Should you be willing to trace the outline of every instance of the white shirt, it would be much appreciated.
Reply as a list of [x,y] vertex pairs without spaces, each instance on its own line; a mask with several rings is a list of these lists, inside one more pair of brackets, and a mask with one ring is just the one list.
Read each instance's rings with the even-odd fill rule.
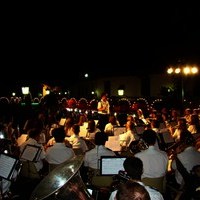
[[108,149],[104,146],[103,145],[97,146],[96,144],[95,148],[90,150],[85,153],[84,162],[84,166],[89,167],[95,169],[99,169],[100,165],[99,167],[99,161],[101,156],[116,156],[116,155],[112,150]]
[[104,106],[105,110],[103,111],[98,111],[99,114],[110,114],[110,105],[108,101],[107,100],[105,101],[101,100],[98,102],[97,109],[103,108]]
[[114,129],[115,126],[110,123],[106,124],[105,127],[104,132],[109,134],[113,133]]
[[45,153],[46,155],[43,145],[38,143],[35,139],[31,138],[28,139],[28,140],[23,143],[20,147],[20,152],[23,152],[24,149],[27,144],[34,145],[40,147],[42,151],[41,152],[40,154],[37,162],[34,162],[35,168],[36,166],[37,171],[40,171],[43,167],[43,161],[42,161],[45,157]]
[[158,150],[156,146],[149,146],[149,148],[140,152],[135,154],[134,156],[139,158],[142,160],[144,169],[143,171],[142,178],[148,177],[151,178],[155,178],[164,176],[166,174],[168,165],[168,160],[169,160],[167,155],[166,152],[159,150]]
[[124,133],[119,135],[120,145],[124,147],[128,147],[132,141],[133,141],[138,138],[135,138],[134,132],[130,130],[128,130],[128,131]]
[[66,139],[70,142],[70,145],[71,143],[73,149],[82,149],[83,152],[85,152],[89,149],[88,148],[84,140],[77,135],[76,134],[72,134],[71,136]]
[[[156,190],[151,188],[151,187],[145,185],[141,182],[137,182],[140,184],[144,186],[148,192],[150,196],[150,199],[153,200],[164,200],[163,196],[162,195],[159,191]],[[109,198],[109,200],[115,200],[115,195],[116,197],[117,190],[116,190],[112,192]]]
[[[181,162],[188,172],[190,172],[190,170],[194,167],[192,166],[199,165],[200,165],[200,152],[195,149],[196,148],[189,146],[191,147],[188,147],[182,152],[178,154],[177,155],[177,156]],[[175,176],[176,180],[179,184],[183,184],[184,182],[183,183],[183,178],[177,169],[175,160],[173,160],[172,163],[172,167],[175,171]]]
[[53,146],[48,148],[46,152],[46,158],[45,158],[49,164],[60,164],[70,159],[74,156],[75,156],[75,155],[74,151],[70,148],[65,146],[65,144],[63,143],[55,143]]

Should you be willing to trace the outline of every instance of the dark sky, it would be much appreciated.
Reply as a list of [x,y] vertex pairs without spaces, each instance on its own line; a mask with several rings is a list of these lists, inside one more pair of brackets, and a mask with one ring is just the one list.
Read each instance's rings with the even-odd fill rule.
[[191,3],[169,4],[162,3],[161,5],[125,5],[125,7],[118,5],[102,5],[96,6],[90,5],[86,8],[79,7],[67,8],[65,13],[53,12],[53,10],[42,12],[42,9],[35,13],[30,13],[27,9],[26,15],[20,14],[7,21],[3,30],[2,43],[2,60],[1,65],[7,75],[11,73],[15,77],[11,80],[27,80],[31,79],[36,80],[55,80],[76,79],[83,72],[88,71],[95,75],[116,74],[144,73],[144,67],[147,68],[146,73],[154,72],[165,73],[166,67],[170,64],[177,63],[180,59],[185,62],[200,63],[200,7]]

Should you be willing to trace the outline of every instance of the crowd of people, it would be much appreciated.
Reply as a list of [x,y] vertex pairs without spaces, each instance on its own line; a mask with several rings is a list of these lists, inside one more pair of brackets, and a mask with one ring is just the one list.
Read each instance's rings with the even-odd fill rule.
[[[111,187],[107,194],[108,200],[117,199],[167,199],[172,200],[174,194],[166,194],[166,188],[162,190],[149,186],[145,179],[164,177],[163,181],[168,181],[171,185],[184,193],[186,184],[184,175],[180,169],[176,159],[177,157],[189,173],[200,166],[200,147],[199,143],[200,125],[200,110],[188,108],[184,110],[184,114],[181,115],[177,109],[170,109],[152,110],[148,115],[143,113],[142,109],[138,108],[137,112],[133,115],[129,113],[125,114],[123,119],[111,112],[108,98],[106,93],[103,93],[97,105],[97,116],[90,116],[83,112],[77,113],[71,111],[67,111],[64,105],[59,106],[52,101],[53,105],[47,103],[34,108],[30,105],[25,105],[21,111],[19,107],[12,108],[12,112],[7,110],[1,113],[1,142],[6,142],[1,148],[1,153],[7,153],[13,156],[18,157],[22,165],[19,174],[13,176],[13,181],[1,179],[1,196],[10,199],[15,195],[22,199],[27,199],[31,194],[31,189],[25,192],[23,188],[24,184],[29,184],[32,189],[56,167],[65,162],[69,161],[73,158],[79,155],[83,155],[83,163],[80,169],[80,174],[85,183],[91,184],[93,175],[99,175],[100,171],[99,161],[102,156],[126,156],[127,158],[124,163],[124,168],[129,178],[127,182],[119,185],[116,190]],[[23,159],[22,154],[27,150],[27,146],[35,146],[40,149],[35,160]],[[112,137],[116,138],[122,150],[116,152],[105,145]],[[143,149],[136,145],[137,152],[130,151],[134,148],[135,141],[143,141],[147,148]],[[114,129],[118,127],[124,127],[124,132],[116,135]],[[34,167],[37,176],[27,172],[27,167]],[[33,152],[29,148],[28,152],[31,156]],[[195,191],[198,196],[199,187]]]

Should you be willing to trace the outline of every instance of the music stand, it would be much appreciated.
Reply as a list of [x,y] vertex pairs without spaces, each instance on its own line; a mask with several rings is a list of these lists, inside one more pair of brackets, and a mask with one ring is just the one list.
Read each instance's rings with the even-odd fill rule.
[[16,166],[17,165],[19,160],[16,158],[14,156],[3,153],[0,153],[0,178],[1,178],[11,181],[12,179],[13,174]]
[[37,162],[39,157],[42,150],[40,146],[33,145],[27,144],[23,150],[20,157],[21,159],[34,162]]

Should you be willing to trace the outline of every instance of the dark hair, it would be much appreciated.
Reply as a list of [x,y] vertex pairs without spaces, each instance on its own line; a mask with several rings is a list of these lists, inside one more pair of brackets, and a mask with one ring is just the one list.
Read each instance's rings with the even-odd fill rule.
[[95,144],[98,145],[105,145],[105,143],[108,139],[108,137],[106,133],[102,132],[97,132],[95,135]]
[[63,142],[65,137],[65,132],[64,127],[57,127],[59,128],[54,128],[52,131],[52,135],[55,139],[56,142]]
[[126,183],[120,185],[116,194],[116,199],[119,200],[150,200],[150,196],[146,188],[142,185],[136,182],[131,181],[127,181]]
[[28,134],[29,138],[34,138],[34,139],[38,136],[40,135],[41,131],[42,130],[35,128],[31,128],[33,129],[29,129]]
[[142,139],[149,145],[154,145],[156,142],[157,136],[155,131],[151,129],[148,129],[144,131],[142,135]]
[[103,96],[107,96],[107,93],[106,92],[102,92],[101,97],[102,99]]
[[143,171],[143,163],[141,159],[136,157],[127,157],[124,162],[123,165],[126,172],[128,176],[130,176],[132,179],[141,180],[141,178]]
[[78,135],[80,131],[80,126],[78,124],[74,124],[72,127],[75,134]]

